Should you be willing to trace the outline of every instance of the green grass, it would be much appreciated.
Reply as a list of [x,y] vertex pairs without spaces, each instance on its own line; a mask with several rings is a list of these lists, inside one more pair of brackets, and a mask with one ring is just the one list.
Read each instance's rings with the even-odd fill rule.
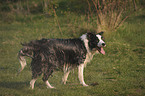
[[[18,70],[20,66],[19,62],[17,58],[17,52],[23,47],[19,44],[22,42],[28,42],[31,40],[45,38],[72,38],[79,37],[87,29],[95,29],[95,22],[88,22],[85,20],[85,16],[81,15],[81,16],[75,15],[77,14],[70,13],[66,15],[58,17],[59,25],[56,18],[51,17],[47,18],[38,18],[30,21],[28,20],[21,22],[16,21],[10,24],[2,22],[0,22],[0,82],[0,96],[144,96],[145,94],[145,59],[145,38],[144,40],[145,32],[145,15],[143,11],[141,11],[127,19],[123,26],[115,32],[105,34],[107,47],[105,49],[107,55],[95,55],[93,59],[87,66],[84,73],[86,83],[89,84],[97,82],[99,84],[95,86],[84,87],[80,85],[77,76],[77,68],[69,75],[68,82],[66,85],[61,84],[61,79],[64,72],[58,71],[54,72],[53,77],[50,77],[49,81],[52,85],[56,87],[56,89],[47,89],[40,77],[36,82],[34,91],[29,88],[29,83],[31,79],[30,63],[30,59],[27,59],[28,64],[24,70],[23,70],[19,76],[16,75]],[[62,31],[60,31],[59,26],[60,27]]]

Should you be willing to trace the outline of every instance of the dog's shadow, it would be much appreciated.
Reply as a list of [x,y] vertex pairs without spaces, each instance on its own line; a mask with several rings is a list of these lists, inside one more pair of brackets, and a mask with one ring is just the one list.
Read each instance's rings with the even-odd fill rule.
[[24,88],[24,87],[28,87],[29,83],[30,82],[13,82],[3,81],[5,82],[0,82],[0,87],[4,88],[13,89],[20,90]]
[[[29,86],[29,82],[10,82],[6,81],[8,82],[4,81],[6,82],[0,82],[0,87],[8,89],[11,89],[20,90],[24,88],[28,88]],[[98,85],[100,85],[96,82],[89,84],[89,86],[93,86],[93,87]],[[68,84],[69,87],[71,85],[72,87],[72,84]],[[73,85],[77,85],[79,84],[75,84]],[[43,86],[38,86],[41,87]]]

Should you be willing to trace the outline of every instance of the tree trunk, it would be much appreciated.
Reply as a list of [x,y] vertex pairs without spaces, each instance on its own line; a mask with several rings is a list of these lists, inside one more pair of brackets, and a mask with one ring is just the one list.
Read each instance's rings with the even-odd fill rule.
[[47,14],[48,14],[48,4],[49,0],[44,0],[44,13]]
[[133,0],[134,10],[135,12],[137,9],[137,8],[135,0]]

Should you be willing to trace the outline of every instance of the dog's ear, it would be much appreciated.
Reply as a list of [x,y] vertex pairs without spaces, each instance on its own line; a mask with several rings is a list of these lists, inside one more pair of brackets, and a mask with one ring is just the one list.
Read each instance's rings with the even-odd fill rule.
[[104,32],[102,31],[97,34],[102,35],[103,35]]
[[90,40],[94,38],[96,36],[95,33],[93,33],[89,32],[88,34],[87,32],[87,39]]

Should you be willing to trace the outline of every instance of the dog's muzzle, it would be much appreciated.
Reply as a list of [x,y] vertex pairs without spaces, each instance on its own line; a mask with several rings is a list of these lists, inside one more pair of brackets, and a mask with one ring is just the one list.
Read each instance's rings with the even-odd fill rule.
[[101,44],[103,45],[101,46],[106,47],[106,44],[104,43]]

